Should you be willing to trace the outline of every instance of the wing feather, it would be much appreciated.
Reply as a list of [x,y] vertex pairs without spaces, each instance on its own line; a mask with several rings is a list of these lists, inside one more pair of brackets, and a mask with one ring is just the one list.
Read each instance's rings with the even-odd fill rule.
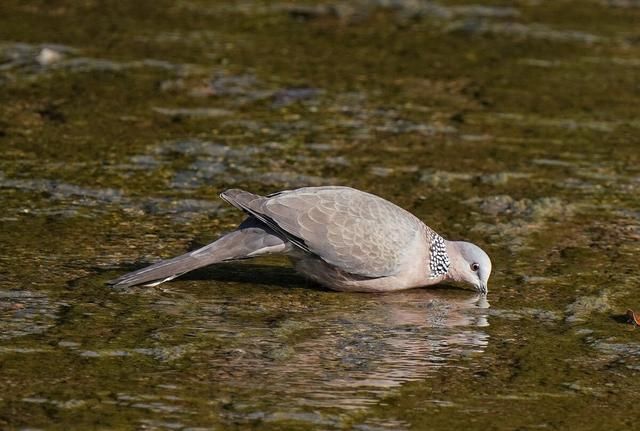
[[250,213],[273,229],[283,234],[296,246],[316,255],[328,263],[350,273],[368,277],[380,277],[392,275],[398,272],[417,236],[424,232],[422,222],[405,210],[377,196],[346,187],[311,187],[280,192],[266,197],[262,197],[238,190],[226,191],[222,196],[232,204]]

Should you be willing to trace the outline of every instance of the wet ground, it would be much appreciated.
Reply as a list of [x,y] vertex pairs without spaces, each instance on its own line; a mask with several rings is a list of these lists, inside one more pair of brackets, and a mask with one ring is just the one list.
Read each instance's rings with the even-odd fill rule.
[[[367,0],[324,2],[191,1],[84,2],[3,0],[0,4],[0,392],[0,429],[350,429],[366,431],[428,429],[623,429],[637,424],[640,381],[640,329],[626,323],[626,309],[640,310],[638,256],[640,249],[640,110],[640,3],[634,0],[433,2],[414,0]],[[157,288],[109,289],[105,281],[148,263],[205,244],[240,221],[241,215],[221,203],[216,194],[230,186],[265,193],[301,185],[346,184],[379,194],[414,212],[446,238],[471,240],[483,246],[495,261],[487,303],[468,290],[444,287],[381,295],[335,293],[320,289],[296,275],[282,258],[272,258],[207,268]]]

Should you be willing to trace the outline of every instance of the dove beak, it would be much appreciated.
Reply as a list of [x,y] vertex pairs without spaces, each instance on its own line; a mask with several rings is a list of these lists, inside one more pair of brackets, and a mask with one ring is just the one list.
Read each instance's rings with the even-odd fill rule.
[[481,281],[475,286],[478,292],[483,295],[486,295],[488,291],[488,287],[486,283]]

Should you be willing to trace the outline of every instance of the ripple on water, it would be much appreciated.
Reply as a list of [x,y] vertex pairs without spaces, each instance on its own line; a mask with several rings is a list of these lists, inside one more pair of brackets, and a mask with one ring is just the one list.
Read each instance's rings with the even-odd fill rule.
[[174,317],[179,309],[189,308],[189,312],[180,312],[176,325],[190,330],[207,340],[210,349],[193,353],[189,358],[198,368],[210,370],[207,379],[237,393],[252,393],[250,399],[243,399],[240,410],[261,411],[267,415],[272,414],[261,404],[274,397],[283,401],[277,410],[280,414],[299,413],[310,406],[351,410],[370,406],[407,382],[423,379],[442,367],[462,367],[459,358],[484,351],[489,341],[489,336],[482,328],[487,325],[487,304],[480,304],[476,296],[467,293],[442,296],[424,290],[394,295],[362,298],[330,304],[300,304],[301,310],[289,302],[286,315],[282,314],[281,298],[234,298],[233,302],[225,299],[194,298],[190,295],[179,295],[172,303],[164,299],[155,304],[155,309],[169,308]]
[[27,210],[31,213],[42,215],[61,215],[72,217],[80,215],[76,208],[89,208],[92,213],[103,213],[109,211],[111,206],[129,211],[134,211],[146,214],[171,216],[175,222],[185,222],[198,217],[204,217],[217,214],[220,209],[220,203],[201,199],[160,197],[136,198],[127,197],[120,189],[85,187],[56,180],[44,179],[16,179],[6,178],[0,171],[0,187],[34,193],[46,193],[48,198],[48,206]]
[[47,77],[59,70],[76,73],[99,71],[119,71],[143,68],[149,68],[167,70],[183,74],[190,70],[192,66],[185,64],[177,64],[165,61],[152,59],[143,59],[125,62],[96,58],[84,57],[80,56],[80,50],[66,45],[54,44],[6,43],[0,43],[0,85],[5,81],[11,81],[23,79],[37,79],[43,77]]
[[[2,329],[0,332],[0,340],[5,340],[32,334],[37,334],[42,333],[54,325],[57,312],[65,304],[52,302],[47,295],[39,292],[26,290],[4,290],[0,289],[0,325]],[[4,351],[15,351],[10,349],[8,350],[0,350],[0,353]],[[29,353],[32,351],[28,349],[23,353]],[[39,351],[37,348],[34,352]]]
[[469,199],[463,202],[496,219],[494,223],[477,223],[471,230],[491,235],[494,240],[505,243],[513,250],[517,250],[526,246],[527,237],[541,228],[550,220],[559,218],[565,220],[575,212],[575,205],[567,203],[557,197],[544,197],[533,199],[526,198],[517,200],[508,195],[495,195],[497,196],[478,197]]

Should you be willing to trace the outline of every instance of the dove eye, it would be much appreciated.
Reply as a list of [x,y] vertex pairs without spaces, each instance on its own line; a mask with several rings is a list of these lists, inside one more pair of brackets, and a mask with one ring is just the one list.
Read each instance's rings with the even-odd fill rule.
[[478,263],[475,263],[471,264],[471,270],[475,272],[479,270],[479,266],[480,267]]

